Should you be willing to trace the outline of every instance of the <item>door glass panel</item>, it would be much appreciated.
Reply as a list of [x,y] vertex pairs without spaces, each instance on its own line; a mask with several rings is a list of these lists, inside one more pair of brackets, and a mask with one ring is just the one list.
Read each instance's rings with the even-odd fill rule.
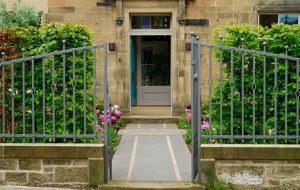
[[141,86],[170,86],[170,36],[142,36],[141,61]]

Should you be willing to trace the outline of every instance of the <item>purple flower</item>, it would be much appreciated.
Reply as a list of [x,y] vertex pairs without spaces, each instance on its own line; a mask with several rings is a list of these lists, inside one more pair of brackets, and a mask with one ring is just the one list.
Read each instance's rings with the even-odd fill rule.
[[118,119],[114,116],[113,115],[111,119],[112,123],[112,124],[116,124],[117,120]]
[[116,118],[119,119],[121,118],[122,114],[120,111],[116,111],[115,114]]
[[188,113],[186,117],[187,120],[191,120],[192,118],[192,114]]
[[187,105],[186,108],[187,110],[191,110],[192,107],[191,104]]

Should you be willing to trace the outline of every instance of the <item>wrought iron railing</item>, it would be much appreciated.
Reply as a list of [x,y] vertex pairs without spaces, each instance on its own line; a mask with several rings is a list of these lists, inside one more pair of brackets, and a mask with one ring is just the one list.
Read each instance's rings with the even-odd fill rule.
[[[97,121],[97,104],[100,103],[99,94],[104,91],[99,91],[96,70],[97,65],[101,65],[103,69],[105,77],[107,77],[107,61],[106,44],[94,45],[70,49],[65,49],[67,43],[63,40],[63,50],[49,53],[46,52],[45,46],[43,46],[43,54],[29,57],[22,56],[22,58],[8,61],[4,61],[0,63],[1,73],[1,106],[0,110],[1,129],[0,138],[2,142],[65,142],[69,141],[76,142],[96,142],[102,135],[97,133],[97,127],[92,123]],[[108,110],[109,98],[107,90],[104,90],[105,109]],[[105,89],[107,89],[107,79],[103,81]],[[2,53],[3,61],[6,55]],[[107,112],[104,116],[107,117]]]
[[299,126],[300,122],[299,113],[300,106],[299,101],[300,97],[299,80],[300,82],[299,71],[300,71],[299,64],[300,58],[293,57],[288,55],[288,47],[285,47],[282,54],[267,53],[267,43],[262,43],[262,51],[247,49],[244,48],[244,39],[241,39],[240,47],[229,47],[222,44],[222,36],[220,39],[221,44],[216,45],[199,42],[195,34],[192,34],[192,126],[193,134],[192,138],[193,176],[193,180],[197,176],[200,166],[198,162],[201,155],[200,148],[202,143],[243,143],[254,144],[258,143],[263,144],[299,144]]

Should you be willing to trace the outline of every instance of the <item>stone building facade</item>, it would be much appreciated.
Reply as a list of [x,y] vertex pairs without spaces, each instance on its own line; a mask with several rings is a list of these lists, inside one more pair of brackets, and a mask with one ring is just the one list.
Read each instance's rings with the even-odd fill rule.
[[[191,40],[190,32],[195,31],[202,42],[212,42],[212,31],[216,26],[221,28],[227,25],[248,23],[253,24],[276,22],[281,14],[296,16],[300,19],[300,1],[292,0],[23,0],[23,3],[31,4],[44,13],[45,22],[69,22],[86,25],[94,31],[94,43],[110,42],[115,44],[115,49],[108,52],[109,68],[109,90],[113,103],[119,104],[125,113],[134,115],[141,108],[146,109],[146,113],[152,113],[150,109],[154,108],[154,113],[176,116],[184,110],[184,106],[190,102],[191,89],[190,85],[191,71],[190,51],[187,45]],[[205,87],[207,75],[203,74],[203,98],[208,91]],[[214,72],[218,72],[218,64],[214,63]],[[163,114],[157,111],[163,109]]]

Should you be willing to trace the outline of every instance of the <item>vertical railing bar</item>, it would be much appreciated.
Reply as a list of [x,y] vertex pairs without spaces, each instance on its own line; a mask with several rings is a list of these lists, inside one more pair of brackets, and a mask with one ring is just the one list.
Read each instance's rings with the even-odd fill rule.
[[[22,64],[22,118],[23,124],[22,122],[23,132],[23,136],[25,136],[26,130],[25,131],[26,125],[25,127],[26,123],[25,118],[26,117],[25,112],[26,111],[25,108],[26,105],[25,98],[26,93],[24,92],[26,91],[25,88],[25,62],[23,61]],[[24,59],[25,57],[25,53],[24,55],[25,50],[26,49],[22,48],[22,58]]]
[[231,128],[230,126],[231,133],[230,131],[231,135],[231,143],[233,143],[233,127],[234,123],[233,118],[234,114],[233,113],[233,106],[234,108],[233,104],[234,100],[233,98],[234,98],[233,94],[234,96],[234,78],[233,65],[234,57],[233,53],[233,49],[231,46],[231,56],[230,61],[231,77],[230,81],[231,93],[231,98],[230,102],[231,106]]
[[93,88],[94,104],[94,126],[93,124],[94,128],[94,142],[96,142],[96,116],[97,118],[96,109],[96,87],[97,83],[96,74],[96,47],[94,47],[93,50]]
[[72,59],[73,65],[72,63],[73,77],[73,142],[76,142],[77,135],[76,122],[76,69],[75,71],[76,67],[76,53],[74,50],[72,53]]
[[[63,55],[63,116],[64,132],[64,142],[66,142],[66,53],[64,52]],[[66,46],[66,41],[64,40],[62,41],[63,45],[63,52],[64,50],[65,52]]]
[[196,165],[194,156],[196,149],[195,151],[194,140],[195,142],[194,135],[194,127],[195,123],[197,126],[198,124],[194,122],[196,122],[195,115],[195,110],[197,109],[195,103],[195,93],[194,84],[195,82],[194,77],[195,61],[196,47],[195,49],[196,43],[196,35],[193,31],[191,34],[192,41],[191,42],[191,57],[192,61],[191,66],[191,95],[192,113],[191,129],[192,131],[192,152],[191,159],[192,177],[192,181],[194,181],[196,176],[196,172],[197,172],[195,167]]
[[35,142],[35,83],[34,85],[35,81],[34,79],[35,75],[34,71],[35,69],[35,61],[33,57],[32,60],[32,140],[34,144]]
[[263,129],[264,143],[266,142],[266,138],[265,140],[266,134],[266,42],[263,42],[264,59],[263,62]]
[[109,127],[109,139],[110,137],[109,144],[109,156],[110,154],[109,158],[110,172],[109,171],[110,176],[110,180],[112,180],[112,160],[113,154],[112,150],[113,152],[112,141],[112,115],[111,100],[109,100],[109,113],[110,117],[109,122],[110,120]]
[[11,78],[12,84],[11,89],[11,93],[12,109],[11,115],[12,119],[12,142],[14,142],[15,134],[15,113],[14,111],[15,107],[14,103],[15,105],[15,96],[16,94],[14,84],[14,69],[15,65],[13,62],[11,65]]
[[107,88],[108,90],[107,77],[107,44],[105,44],[104,49],[104,117],[105,117],[104,121],[105,133],[105,141],[104,158],[104,163],[105,161],[104,168],[104,182],[107,183],[108,183],[109,179],[108,172],[108,126],[107,128],[108,123],[107,121],[108,117],[107,113],[108,105],[108,93]]
[[84,86],[84,133],[85,139],[84,137],[84,142],[86,142],[87,125],[86,122],[86,63],[87,65],[86,58],[86,37],[83,38],[84,42],[84,82],[83,80]]
[[[212,125],[212,45],[209,45],[209,82],[208,80],[209,86],[209,124]],[[212,137],[212,129],[210,126],[209,134],[210,136],[210,140]]]
[[297,97],[296,110],[297,114],[296,112],[296,144],[299,144],[299,125],[300,121],[299,114],[299,106],[300,108],[299,101],[300,97],[299,82],[300,78],[299,74],[300,70],[299,65],[299,59],[297,59],[296,68],[297,75],[296,80],[297,81],[296,84],[297,87],[295,88],[297,89],[296,96]]
[[[285,59],[285,143],[287,143],[288,129],[288,113],[287,115],[288,109],[288,61],[289,60]],[[287,57],[288,53],[288,46],[285,46],[285,54]]]
[[45,89],[45,46],[46,48],[45,44],[42,44],[43,51],[42,66],[42,81],[43,95],[42,99],[43,103],[42,102],[43,106],[43,142],[45,142],[46,138],[45,140],[46,126],[46,113],[45,96],[45,92],[46,94]]
[[277,71],[278,73],[277,66],[278,62],[277,57],[275,57],[275,61],[274,65],[275,63],[274,79],[274,134],[275,132],[274,137],[274,143],[277,144],[277,94],[278,90],[277,81]]
[[55,81],[55,55],[52,55],[52,88],[51,86],[52,90],[52,124],[53,132],[52,130],[53,136],[53,141],[54,143],[56,141],[55,136],[56,138],[56,133],[55,118],[56,120],[55,116],[56,112],[55,114],[55,92],[56,88]]
[[242,43],[242,67],[241,65],[242,73],[242,124],[241,128],[242,127],[241,131],[242,139],[242,143],[244,143],[244,116],[245,112],[244,114],[245,98],[245,93],[244,95],[245,87],[245,77],[244,68],[245,60],[244,43],[244,38],[241,39]]
[[201,71],[201,43],[199,42],[197,43],[198,49],[197,55],[198,63],[198,69],[197,67],[198,75],[198,88],[197,86],[198,92],[197,101],[198,105],[197,106],[199,111],[197,121],[198,119],[199,126],[197,127],[198,133],[197,132],[198,136],[197,138],[198,140],[198,149],[198,153],[197,157],[198,161],[198,183],[202,182],[201,181],[201,162],[200,163],[201,157],[201,131],[202,119],[201,121],[202,113],[201,95],[201,76],[202,78]]
[[256,141],[256,139],[255,135],[256,131],[256,127],[255,120],[256,122],[256,117],[255,113],[256,115],[255,109],[256,99],[255,95],[256,97],[256,52],[254,49],[252,56],[253,56],[253,60],[252,62],[253,66],[252,71],[252,128],[253,132],[252,130],[253,138],[253,145]]
[[220,36],[220,64],[219,68],[220,66],[220,142],[222,142],[222,134],[223,118],[223,50],[222,46],[223,44],[222,39],[223,41],[223,36]]
[[[2,65],[2,93],[3,91],[2,98],[2,132],[4,136],[5,134],[5,102],[4,104],[5,100],[5,65]],[[4,59],[5,53],[3,52],[1,53],[2,61],[4,61]],[[5,138],[3,135],[3,142],[5,142]]]

